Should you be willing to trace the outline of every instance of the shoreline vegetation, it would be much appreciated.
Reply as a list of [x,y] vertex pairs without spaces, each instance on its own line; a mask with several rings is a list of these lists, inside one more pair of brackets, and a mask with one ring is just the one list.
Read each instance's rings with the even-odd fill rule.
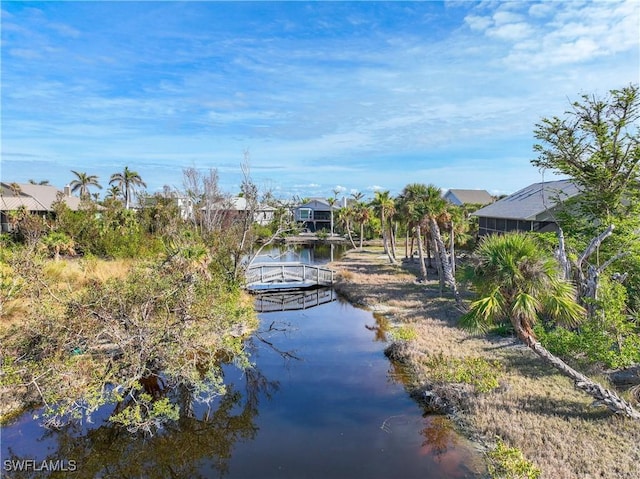
[[[457,325],[462,314],[451,295],[439,295],[437,272],[432,271],[427,281],[419,281],[418,261],[405,260],[400,264],[390,264],[382,247],[368,246],[362,250],[350,250],[341,259],[329,265],[339,272],[335,291],[355,305],[383,316],[392,326],[390,336],[393,341],[386,352],[390,359],[401,364],[408,375],[406,387],[410,395],[429,410],[448,414],[462,431],[485,455],[489,471],[495,471],[494,477],[535,477],[559,479],[610,478],[634,478],[640,476],[640,432],[636,421],[610,413],[606,408],[593,403],[592,399],[574,387],[570,380],[545,363],[538,360],[532,352],[515,338],[488,334],[472,335]],[[514,454],[523,456],[511,471],[512,476],[500,476],[500,459],[509,461],[505,446]],[[464,364],[471,364],[470,374],[464,372]]]

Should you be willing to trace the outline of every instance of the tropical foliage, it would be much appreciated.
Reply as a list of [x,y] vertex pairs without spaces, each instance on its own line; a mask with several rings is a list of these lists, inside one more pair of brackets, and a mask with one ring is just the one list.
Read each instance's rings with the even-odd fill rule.
[[510,233],[502,236],[495,235],[484,238],[476,252],[476,260],[471,277],[479,298],[472,302],[469,310],[462,318],[462,325],[473,330],[485,330],[489,326],[501,321],[509,321],[519,339],[539,356],[575,381],[576,386],[594,397],[614,412],[640,419],[640,413],[615,393],[592,381],[552,354],[539,343],[532,328],[542,316],[551,322],[568,325],[577,325],[585,316],[585,310],[576,302],[575,287],[562,277],[562,272],[557,261],[549,254],[529,235],[518,233]]

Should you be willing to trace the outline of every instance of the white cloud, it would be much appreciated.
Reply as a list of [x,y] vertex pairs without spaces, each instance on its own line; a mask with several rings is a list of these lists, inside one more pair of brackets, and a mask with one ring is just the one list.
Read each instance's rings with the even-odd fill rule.
[[526,38],[531,35],[534,31],[531,26],[523,22],[518,23],[510,23],[499,25],[493,28],[488,29],[486,33],[489,36],[509,41],[509,40],[513,41]]
[[493,24],[492,19],[488,17],[475,15],[467,15],[464,19],[471,29],[478,31],[483,31]]

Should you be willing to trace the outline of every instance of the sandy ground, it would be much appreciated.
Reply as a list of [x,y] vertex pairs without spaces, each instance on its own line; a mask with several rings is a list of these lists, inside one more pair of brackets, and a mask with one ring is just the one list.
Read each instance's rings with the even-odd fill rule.
[[[551,479],[640,478],[640,423],[610,413],[602,407],[592,404],[591,398],[573,387],[571,380],[562,376],[514,339],[472,335],[456,326],[460,314],[449,294],[440,297],[434,270],[429,281],[421,283],[416,282],[417,263],[406,261],[399,265],[390,265],[382,250],[368,246],[364,251],[350,251],[330,266],[340,273],[336,289],[354,304],[382,314],[394,325],[409,324],[418,334],[400,352],[411,373],[410,392],[418,397],[420,391],[432,390],[445,399],[454,418],[465,435],[486,452],[493,447],[498,437],[511,447],[516,447],[542,471],[541,477]],[[497,361],[501,364],[500,387],[489,393],[478,393],[465,386],[453,384],[434,384],[423,364],[424,359],[438,354],[458,358],[478,357]]]

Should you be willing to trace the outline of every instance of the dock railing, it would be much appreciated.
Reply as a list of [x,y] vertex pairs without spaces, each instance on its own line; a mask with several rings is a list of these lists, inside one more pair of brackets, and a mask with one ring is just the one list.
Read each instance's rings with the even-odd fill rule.
[[245,274],[246,280],[246,286],[249,288],[264,285],[291,284],[294,288],[297,284],[299,287],[320,286],[329,286],[333,284],[335,275],[333,270],[321,266],[292,262],[274,262],[270,263],[254,263],[248,267]]

